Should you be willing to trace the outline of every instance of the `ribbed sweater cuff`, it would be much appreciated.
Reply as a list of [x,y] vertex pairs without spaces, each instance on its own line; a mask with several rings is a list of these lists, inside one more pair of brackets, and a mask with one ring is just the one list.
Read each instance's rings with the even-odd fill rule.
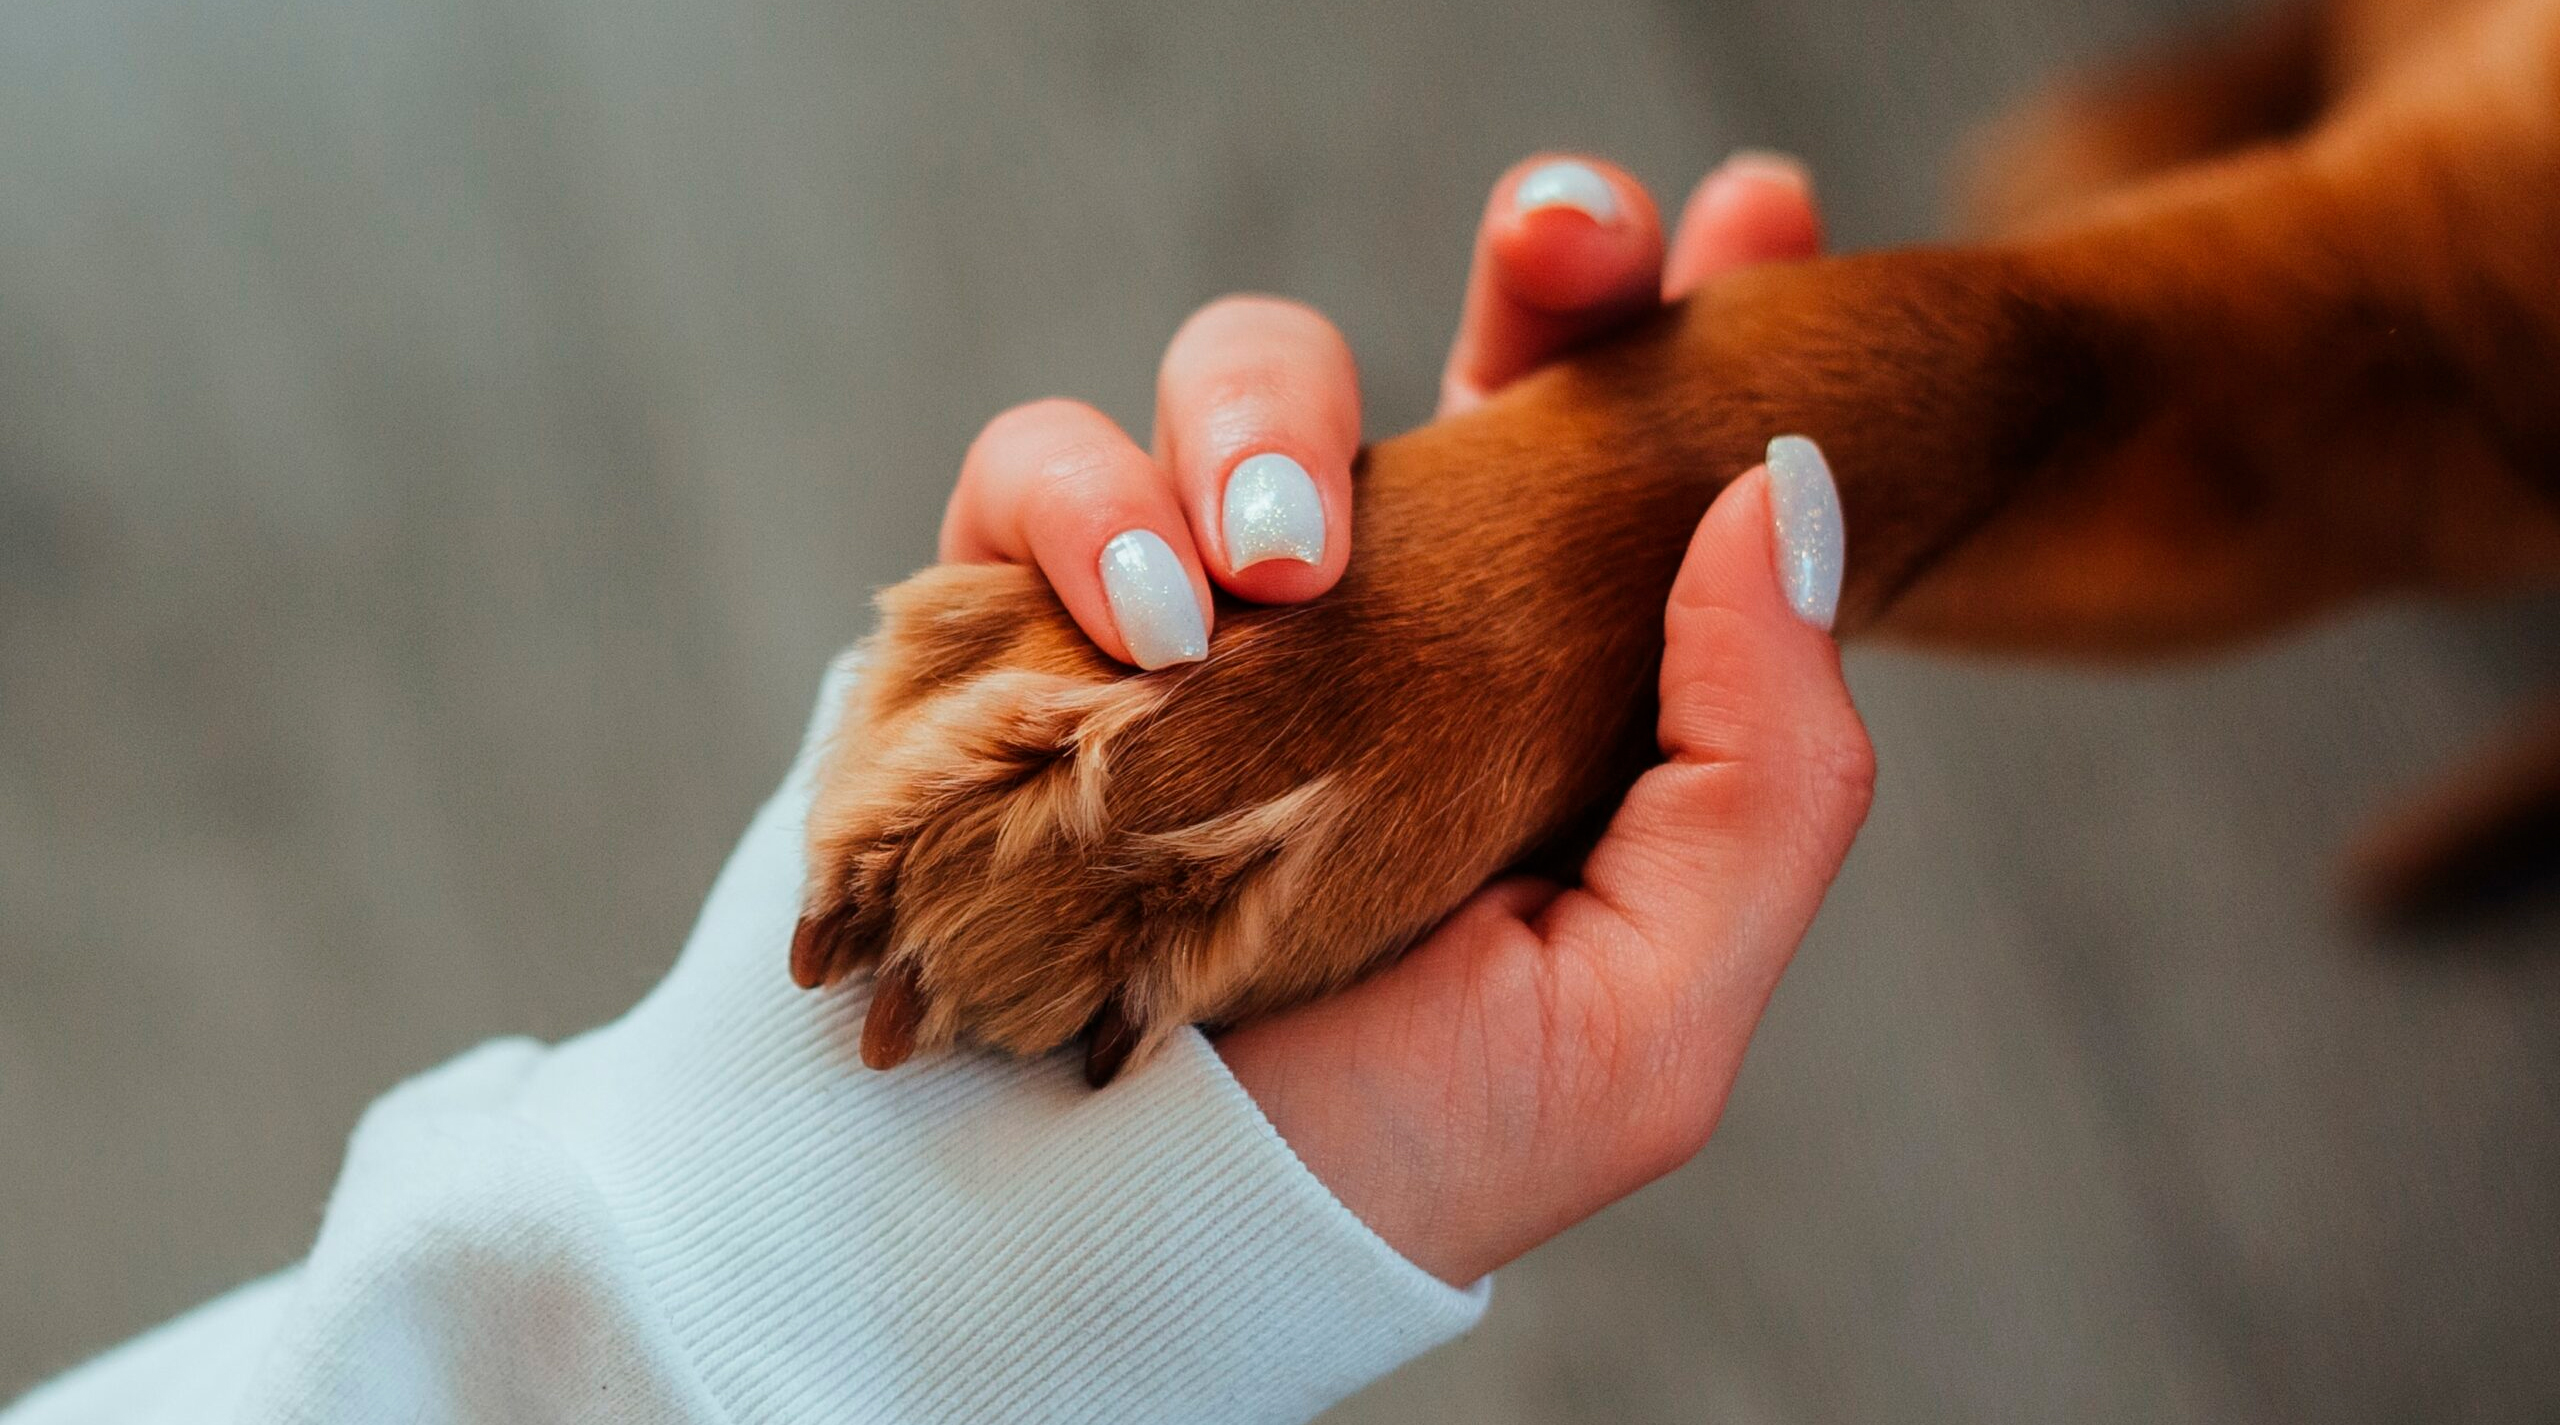
[[630,1016],[550,1054],[527,1088],[524,1111],[556,1132],[593,1181],[709,1390],[736,1420],[1300,1421],[1475,1322],[1487,1290],[1455,1291],[1402,1259],[1308,1173],[1200,1036],[1190,1033],[1105,1092],[1089,1092],[1063,1057],[1029,1063],[965,1052],[877,1075],[853,1057],[868,991],[802,994],[785,977],[813,755],[850,676],[838,667],[798,765],[723,871],[676,971]]

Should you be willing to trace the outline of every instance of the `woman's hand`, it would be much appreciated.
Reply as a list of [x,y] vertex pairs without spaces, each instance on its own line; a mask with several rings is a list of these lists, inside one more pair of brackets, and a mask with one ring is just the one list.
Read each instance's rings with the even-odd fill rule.
[[[1311,1170],[1405,1256],[1452,1283],[1471,1281],[1692,1156],[1715,1123],[1759,1014],[1865,815],[1873,762],[1827,632],[1840,555],[1837,505],[1818,453],[1805,444],[1734,482],[1699,526],[1667,612],[1659,733],[1666,761],[1636,782],[1573,890],[1521,879],[1489,886],[1403,961],[1340,996],[1225,1035],[1219,1052]],[[1351,554],[1349,465],[1360,439],[1356,370],[1339,333],[1308,307],[1241,296],[1211,304],[1184,326],[1164,357],[1151,451],[1083,404],[1046,400],[1001,415],[972,446],[942,530],[944,558],[1036,562],[1085,632],[1111,656],[1149,669],[1205,655],[1212,583],[1255,602],[1301,602],[1333,587]],[[1533,158],[1499,180],[1486,206],[1441,409],[1461,411],[1578,343],[1736,267],[1813,255],[1820,232],[1803,173],[1785,160],[1746,154],[1697,186],[1667,247],[1651,198],[1625,173],[1586,159]]]
[[1712,1132],[1767,1000],[1828,889],[1868,808],[1873,752],[1843,683],[1826,604],[1838,591],[1837,507],[1818,453],[1790,441],[1723,492],[1697,529],[1667,608],[1657,736],[1666,760],[1634,783],[1570,889],[1526,878],[1498,882],[1478,894],[1400,962],[1333,997],[1226,1034],[1216,1045],[1232,1071],[1311,1170],[1403,1255],[1453,1284],[1470,1282],[1689,1159]]

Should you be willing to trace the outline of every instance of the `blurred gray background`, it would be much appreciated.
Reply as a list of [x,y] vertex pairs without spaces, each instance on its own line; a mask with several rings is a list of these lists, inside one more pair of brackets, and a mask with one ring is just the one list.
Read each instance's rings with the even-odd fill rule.
[[[728,844],[781,770],[826,655],[865,630],[867,592],[926,560],[937,504],[975,425],[1016,399],[1068,392],[1142,420],[1159,345],[1193,304],[1239,286],[1309,298],[1349,330],[1381,430],[1425,411],[1483,186],[1538,145],[1597,149],[1670,190],[1742,143],[1807,155],[1849,246],[1926,236],[1953,141],[2039,76],[2216,7],[2128,0],[1485,0],[1417,5],[868,0],[35,0],[0,7],[0,1396],[304,1249],[356,1111],[391,1083],[491,1034],[566,1034],[619,1012],[663,971]],[[1885,769],[1873,824],[1780,997],[1718,1141],[1698,1163],[1507,1272],[1483,1330],[1340,1410],[1341,1421],[2560,1420],[2560,916],[2547,907],[2414,946],[2360,930],[2332,893],[2341,840],[2560,670],[2547,605],[2377,612],[2245,660],[2133,679],[1966,666],[1861,651],[1852,666]]]

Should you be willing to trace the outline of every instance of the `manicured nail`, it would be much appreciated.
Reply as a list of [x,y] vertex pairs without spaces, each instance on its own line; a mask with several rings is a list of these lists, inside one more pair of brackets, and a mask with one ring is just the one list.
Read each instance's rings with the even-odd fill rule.
[[1785,435],[1768,442],[1766,455],[1779,575],[1790,605],[1802,620],[1826,631],[1834,627],[1844,563],[1844,529],[1838,493],[1827,461],[1813,441],[1799,435]]
[[1809,194],[1812,190],[1811,171],[1802,161],[1788,154],[1773,150],[1746,148],[1733,151],[1718,168],[1720,175],[1749,176],[1785,183]]
[[1517,212],[1526,213],[1550,207],[1566,207],[1581,211],[1603,225],[1614,222],[1619,212],[1616,194],[1606,180],[1587,164],[1570,160],[1557,160],[1540,165],[1523,176],[1514,189],[1514,205]]
[[1147,670],[1204,659],[1207,651],[1206,623],[1184,566],[1167,542],[1153,531],[1138,529],[1122,532],[1106,544],[1100,557],[1100,573],[1113,617],[1135,663]]
[[1299,463],[1285,454],[1261,453],[1242,461],[1231,472],[1223,498],[1222,527],[1231,572],[1268,560],[1284,558],[1311,565],[1322,562],[1326,529],[1321,500],[1313,479]]

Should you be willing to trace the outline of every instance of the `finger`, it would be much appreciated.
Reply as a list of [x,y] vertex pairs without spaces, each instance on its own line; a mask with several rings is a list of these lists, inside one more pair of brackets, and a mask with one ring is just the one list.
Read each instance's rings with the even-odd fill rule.
[[1169,345],[1158,378],[1156,447],[1187,512],[1197,547],[1217,584],[1240,596],[1262,602],[1296,602],[1331,589],[1349,558],[1351,464],[1359,445],[1361,416],[1357,370],[1348,345],[1329,321],[1302,303],[1249,295],[1215,301],[1186,322]]
[[1658,737],[1667,760],[1638,779],[1585,865],[1582,886],[1559,897],[1536,922],[1552,952],[1596,967],[1591,979],[1683,1017],[1657,1042],[1687,1046],[1689,1071],[1726,1084],[1767,996],[1809,923],[1866,812],[1873,782],[1873,752],[1842,678],[1837,649],[1827,632],[1838,589],[1842,544],[1836,495],[1827,468],[1810,442],[1788,437],[1772,444],[1770,461],[1729,486],[1699,526],[1668,604]]
[[968,452],[942,527],[941,551],[944,560],[1036,563],[1087,637],[1114,659],[1151,669],[1206,657],[1210,596],[1180,502],[1156,464],[1101,413],[1078,402],[1049,400],[1014,408],[988,423]]
[[1654,305],[1658,299],[1663,251],[1659,218],[1651,198],[1635,180],[1612,165],[1576,157],[1544,154],[1517,165],[1496,182],[1481,222],[1458,332],[1443,378],[1442,414],[1459,412],[1579,342]]
[[1792,157],[1767,151],[1747,150],[1737,152],[1698,183],[1684,207],[1663,265],[1662,290],[1665,299],[1681,298],[1704,281],[1736,269],[1766,262],[1803,260],[1818,254],[1823,236],[1808,170]]

